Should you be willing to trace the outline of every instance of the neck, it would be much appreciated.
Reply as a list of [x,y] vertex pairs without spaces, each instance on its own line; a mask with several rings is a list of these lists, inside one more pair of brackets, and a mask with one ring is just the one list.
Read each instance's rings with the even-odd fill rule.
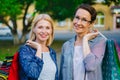
[[76,37],[75,46],[79,46],[82,45],[82,37],[78,36]]
[[43,41],[35,40],[36,42],[40,44],[42,48],[48,47],[47,46],[45,41]]
[[42,51],[43,52],[49,52],[49,50],[46,44],[46,41],[41,41],[36,39],[35,41],[41,45]]
[[88,34],[86,32],[84,33],[78,33],[76,38],[75,45],[82,45],[82,41],[85,34]]

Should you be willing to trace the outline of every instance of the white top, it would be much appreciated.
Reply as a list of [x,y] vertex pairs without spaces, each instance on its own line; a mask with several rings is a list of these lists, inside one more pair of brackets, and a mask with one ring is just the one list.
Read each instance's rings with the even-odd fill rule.
[[73,63],[73,70],[74,80],[84,80],[85,73],[85,69],[83,61],[84,56],[83,58],[83,53],[82,46],[75,46],[74,49]]
[[44,62],[42,70],[38,79],[39,80],[55,80],[56,68],[55,64],[52,59],[49,52],[44,52],[43,55],[43,62]]

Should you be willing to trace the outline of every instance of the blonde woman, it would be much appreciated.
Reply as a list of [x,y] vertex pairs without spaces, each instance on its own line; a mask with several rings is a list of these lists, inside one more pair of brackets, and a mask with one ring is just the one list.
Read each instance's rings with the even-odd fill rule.
[[20,71],[20,80],[58,80],[58,71],[56,57],[56,53],[51,47],[50,49],[50,44],[52,43],[54,35],[54,31],[53,22],[52,18],[47,14],[39,14],[35,19],[33,22],[33,24],[31,30],[30,38],[31,39],[27,40],[26,44],[22,46],[19,50],[19,55]]

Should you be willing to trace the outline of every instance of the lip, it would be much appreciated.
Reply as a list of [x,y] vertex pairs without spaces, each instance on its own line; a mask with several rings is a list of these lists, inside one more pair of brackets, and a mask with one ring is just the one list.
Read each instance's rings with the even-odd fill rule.
[[46,38],[48,36],[46,35],[39,35],[43,38]]
[[81,26],[73,26],[75,27],[73,28],[78,30],[79,29],[83,29],[83,27]]

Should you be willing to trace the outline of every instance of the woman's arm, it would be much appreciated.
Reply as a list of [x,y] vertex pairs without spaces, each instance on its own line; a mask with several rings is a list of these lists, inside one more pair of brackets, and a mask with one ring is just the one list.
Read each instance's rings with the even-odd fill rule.
[[83,38],[83,50],[84,58],[91,52],[90,47],[88,43],[88,41],[94,38],[98,35],[98,32],[93,32],[95,33],[90,33],[86,34]]
[[21,47],[19,51],[19,59],[20,67],[22,70],[23,72],[24,70],[25,75],[32,78],[38,78],[42,69],[43,65],[43,60],[40,58],[36,56],[35,55],[35,50],[31,50],[33,49],[29,46],[25,45],[26,46]]
[[89,50],[90,50],[85,57],[84,60],[85,67],[87,71],[92,71],[96,70],[97,67],[101,65],[103,57],[104,57],[105,50],[106,42],[106,41],[103,37],[102,39],[97,41],[97,43],[95,43],[95,44],[91,49],[89,46]]

